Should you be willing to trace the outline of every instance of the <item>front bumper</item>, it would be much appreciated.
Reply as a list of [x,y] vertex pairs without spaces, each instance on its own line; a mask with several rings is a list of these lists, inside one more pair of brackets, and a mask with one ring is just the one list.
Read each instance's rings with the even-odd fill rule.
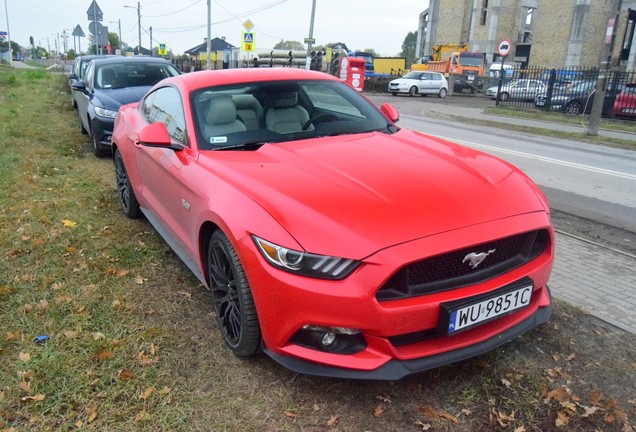
[[[274,268],[263,260],[249,236],[237,243],[236,247],[249,280],[259,317],[265,352],[278,362],[293,370],[308,374],[342,377],[377,379],[398,379],[402,376],[481,354],[548,320],[551,307],[551,299],[547,284],[553,261],[554,239],[551,233],[549,244],[542,253],[531,261],[508,272],[473,285],[405,298],[380,301],[376,298],[377,290],[405,264],[487,241],[541,228],[550,229],[546,213],[536,212],[448,232],[385,249],[365,259],[363,265],[347,278],[340,281],[327,281],[297,276]],[[460,333],[451,335],[436,331],[441,320],[440,305],[492,293],[523,279],[532,280],[533,290],[530,305]],[[366,344],[357,352],[345,354],[325,351],[294,342],[294,336],[305,325],[359,329]],[[395,343],[414,334],[429,334],[409,343]]]
[[107,118],[99,116],[97,116],[93,119],[92,124],[91,133],[93,134],[96,143],[101,147],[105,149],[112,149],[112,135],[114,128],[114,119]]

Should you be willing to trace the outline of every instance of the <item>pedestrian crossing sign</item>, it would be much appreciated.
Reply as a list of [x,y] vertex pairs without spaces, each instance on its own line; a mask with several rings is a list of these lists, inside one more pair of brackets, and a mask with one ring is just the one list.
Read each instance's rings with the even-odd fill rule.
[[255,51],[255,36],[253,32],[242,32],[242,50],[248,52]]
[[163,56],[168,54],[168,52],[167,47],[165,43],[159,43],[158,50],[158,55]]

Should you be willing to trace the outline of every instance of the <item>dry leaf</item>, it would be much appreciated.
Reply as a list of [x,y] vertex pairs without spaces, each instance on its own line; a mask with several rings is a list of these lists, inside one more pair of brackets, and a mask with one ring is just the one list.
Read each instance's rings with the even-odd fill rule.
[[135,416],[134,420],[138,422],[138,421],[142,421],[146,416],[146,412],[144,408],[137,416]]
[[100,340],[105,338],[105,335],[103,333],[99,332],[94,332],[92,336],[95,341]]
[[22,401],[33,401],[37,402],[41,401],[45,399],[45,395],[41,394],[38,394],[34,396],[26,396],[21,398]]
[[588,417],[596,412],[600,408],[595,406],[593,407],[582,406],[583,410],[584,408],[584,413],[580,415],[582,416],[580,417]]
[[0,401],[4,400],[4,394],[5,396],[4,391],[0,391]]
[[150,350],[150,354],[154,356],[157,355],[158,349],[158,347],[153,343],[151,343]]
[[458,418],[446,412],[442,411],[440,411],[439,414],[439,416],[448,420],[456,424],[460,422],[459,421]]
[[133,372],[130,371],[125,369],[123,369],[119,371],[118,376],[120,380],[125,381],[131,380],[134,376]]
[[469,409],[465,408],[460,411],[465,415],[468,416],[472,415],[473,412]]
[[314,404],[312,408],[314,412],[315,411],[320,411],[320,406],[318,404]]
[[573,353],[568,356],[567,356],[565,360],[568,361],[570,361],[576,357],[576,353]]
[[425,405],[424,405],[419,408],[419,412],[420,411],[425,414],[428,418],[435,419],[439,419],[439,415],[437,413],[432,407]]
[[390,403],[392,402],[390,396],[386,395],[379,395],[375,398],[386,403]]
[[329,420],[327,422],[327,426],[331,428],[334,427],[338,424],[340,420],[338,416],[331,416]]
[[75,425],[77,429],[81,429],[83,426],[83,421],[79,420],[75,423]]
[[557,411],[557,417],[555,421],[555,426],[557,427],[561,427],[566,426],[569,422],[569,417],[564,413],[559,411],[558,413]]
[[511,386],[511,382],[508,380],[504,378],[500,380],[502,381],[501,382],[504,386],[509,387]]
[[134,278],[134,282],[139,285],[142,285],[144,283],[145,279],[138,275]]
[[102,350],[97,354],[97,358],[101,360],[105,360],[109,359],[113,357],[113,353],[107,350]]
[[55,304],[68,303],[72,302],[72,298],[70,296],[66,295],[61,295],[63,296],[59,296],[54,299]]
[[516,428],[515,427],[514,432],[526,432],[526,430],[525,426],[521,426]]
[[589,394],[589,398],[590,402],[594,405],[599,405],[601,400],[603,399],[603,393],[598,390],[594,390]]
[[21,389],[27,393],[31,393],[32,391],[31,384],[25,381],[21,381],[19,385]]
[[373,412],[374,417],[376,417],[376,418],[381,416],[385,410],[385,408],[382,404],[378,404],[375,408]]
[[295,419],[297,418],[297,414],[290,411],[284,411],[284,415],[290,418]]
[[415,424],[416,426],[420,426],[421,427],[423,431],[427,431],[432,428],[432,425],[429,423],[424,423],[420,421],[416,421]]
[[553,399],[554,399],[560,402],[564,401],[569,399],[569,394],[567,390],[563,388],[559,388],[551,391],[547,394],[548,400]]
[[144,400],[146,400],[154,393],[155,389],[154,387],[148,387],[141,393],[139,397]]
[[19,355],[19,359],[23,362],[27,362],[31,361],[31,355],[30,353],[20,352]]
[[169,394],[171,392],[171,388],[164,386],[159,392],[159,394],[166,395],[164,394]]
[[43,299],[42,299],[38,302],[37,307],[37,309],[41,311],[47,310],[49,308],[49,304],[47,300]]
[[78,337],[79,336],[79,332],[77,331],[72,331],[68,330],[70,331],[65,331],[63,332],[64,336],[70,339],[74,339]]
[[561,403],[560,401],[560,405],[572,413],[575,413],[576,411],[576,405],[573,403],[569,401],[562,401]]
[[614,415],[607,413],[604,417],[604,421],[607,423],[611,424],[615,423],[615,419]]
[[87,421],[89,424],[93,422],[97,417],[97,406],[98,405],[94,404],[88,407],[87,408],[87,412],[88,416]]
[[121,307],[121,301],[119,300],[115,300],[112,302],[112,306],[115,308],[117,308]]
[[67,219],[63,219],[62,222],[65,227],[74,227],[78,224],[75,222]]
[[32,312],[33,308],[33,305],[31,304],[24,304],[23,306],[23,310],[25,313],[29,313]]
[[21,336],[20,332],[7,332],[4,337],[5,340],[8,341],[19,341],[21,338],[22,340],[22,334]]

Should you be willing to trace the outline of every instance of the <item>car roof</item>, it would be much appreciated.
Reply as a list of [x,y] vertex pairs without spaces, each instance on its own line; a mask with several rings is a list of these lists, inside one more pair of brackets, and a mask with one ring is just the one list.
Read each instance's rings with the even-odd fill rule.
[[161,83],[177,83],[191,90],[205,87],[223,85],[254,82],[273,81],[319,80],[332,81],[342,81],[335,77],[321,72],[295,68],[241,68],[239,69],[224,69],[199,71],[165,79]]
[[94,59],[91,61],[95,62],[95,67],[99,66],[111,64],[134,63],[140,64],[141,63],[146,64],[154,63],[171,64],[168,60],[161,58],[156,57],[138,56],[127,57],[123,56],[110,56],[99,58]]

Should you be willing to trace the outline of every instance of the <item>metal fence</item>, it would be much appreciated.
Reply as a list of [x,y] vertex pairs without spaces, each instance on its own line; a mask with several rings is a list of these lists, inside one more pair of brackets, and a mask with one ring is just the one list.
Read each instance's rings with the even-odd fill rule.
[[602,111],[602,116],[632,119],[636,119],[636,72],[609,71],[604,77],[596,68],[570,68],[556,69],[533,67],[525,69],[505,69],[503,78],[498,77],[488,77],[488,87],[484,87],[485,96],[497,100],[497,106],[511,106],[567,113],[572,115],[587,114],[591,112],[598,80],[602,78],[605,92]]

